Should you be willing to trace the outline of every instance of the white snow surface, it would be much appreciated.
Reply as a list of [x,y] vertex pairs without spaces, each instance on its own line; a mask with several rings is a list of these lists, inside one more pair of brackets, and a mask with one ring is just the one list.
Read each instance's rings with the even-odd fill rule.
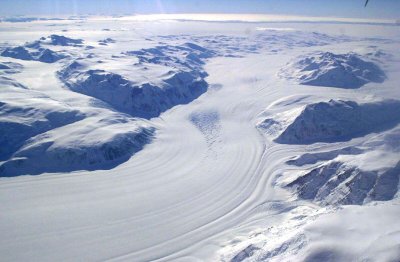
[[[111,17],[76,17],[59,20],[27,18],[7,19],[0,23],[0,197],[0,261],[326,261],[398,261],[400,257],[400,227],[399,172],[400,150],[399,101],[400,37],[397,26],[391,24],[309,21],[264,22],[167,20],[139,19]],[[302,77],[311,83],[298,81]]]
[[304,85],[323,86],[328,86],[340,88],[358,88],[370,82],[382,83],[385,79],[385,74],[377,64],[373,62],[363,60],[357,53],[339,54],[334,54],[330,52],[318,52],[315,54],[309,54],[300,58],[298,58],[293,62],[288,63],[280,72],[281,77],[289,79],[293,79],[299,83]]
[[[188,103],[206,91],[207,85],[203,78],[207,75],[202,69],[203,59],[211,57],[212,53],[196,44],[186,43],[184,45],[176,46],[163,45],[136,51],[130,51],[123,53],[111,60],[98,60],[93,62],[101,65],[90,64],[91,59],[85,63],[78,60],[67,65],[59,72],[59,76],[71,90],[97,98],[108,103],[117,109],[133,116],[148,118],[157,116],[162,112],[176,105]],[[125,75],[137,73],[141,77],[129,81],[129,76],[125,77],[121,76],[118,71],[124,69]],[[118,65],[118,69],[113,68],[112,64]],[[132,62],[138,60],[133,65]]]
[[[324,102],[309,104],[303,108],[296,118],[292,120],[293,109],[288,112],[278,113],[277,117],[267,118],[258,124],[261,129],[270,134],[278,133],[279,135],[275,139],[278,143],[297,144],[308,144],[316,142],[330,142],[350,140],[355,137],[360,137],[372,132],[377,132],[392,128],[400,123],[400,101],[387,99],[383,101],[359,104],[353,101],[331,100]],[[280,134],[278,129],[284,129]]]

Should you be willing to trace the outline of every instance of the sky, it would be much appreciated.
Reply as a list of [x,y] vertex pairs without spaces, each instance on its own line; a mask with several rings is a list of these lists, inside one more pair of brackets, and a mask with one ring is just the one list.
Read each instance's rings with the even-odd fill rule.
[[50,15],[54,16],[61,15],[97,14],[116,15],[175,13],[244,13],[249,14],[254,13],[288,15],[312,16],[333,17],[366,18],[383,19],[400,19],[400,0],[369,0],[368,6],[364,8],[365,0],[0,0],[0,15],[4,16],[21,15]]

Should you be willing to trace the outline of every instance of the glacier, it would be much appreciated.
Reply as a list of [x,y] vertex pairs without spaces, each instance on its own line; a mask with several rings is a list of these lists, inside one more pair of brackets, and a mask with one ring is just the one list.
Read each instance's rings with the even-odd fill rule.
[[133,16],[14,17],[0,18],[0,199],[0,252],[2,261],[97,261],[101,260],[130,261],[399,261],[399,218],[400,139],[399,44],[398,26],[392,23],[337,21],[309,21],[299,16],[296,20],[265,22],[255,15],[253,20],[197,20],[195,15],[160,18]]

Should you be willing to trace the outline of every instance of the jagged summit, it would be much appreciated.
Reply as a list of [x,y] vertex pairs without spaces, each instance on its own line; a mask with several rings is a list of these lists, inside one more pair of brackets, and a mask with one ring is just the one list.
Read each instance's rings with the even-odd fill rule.
[[70,38],[60,35],[52,34],[51,36],[45,37],[40,38],[40,43],[55,45],[66,46],[80,46],[83,44],[83,40],[81,39],[76,39]]
[[8,47],[2,51],[1,56],[24,60],[38,61],[48,63],[53,63],[68,56],[63,52],[57,52],[45,47],[54,46],[70,46],[81,47],[84,40],[78,39],[74,39],[63,36],[53,34],[47,37],[41,37],[38,41],[29,42],[22,46],[12,47]]
[[15,59],[38,61],[46,63],[53,63],[57,61],[66,57],[66,55],[59,53],[56,52],[46,48],[40,48],[36,50],[31,50],[21,46],[17,46],[19,47],[10,48],[6,48],[1,54],[1,56],[15,58]]

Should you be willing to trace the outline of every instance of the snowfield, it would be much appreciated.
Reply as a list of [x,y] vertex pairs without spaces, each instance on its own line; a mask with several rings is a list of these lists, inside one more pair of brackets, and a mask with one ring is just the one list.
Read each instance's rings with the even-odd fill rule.
[[285,128],[274,141],[279,143],[294,144],[308,144],[316,142],[330,142],[350,140],[355,137],[364,136],[369,133],[382,131],[393,128],[400,122],[400,101],[394,100],[385,100],[380,102],[359,104],[353,101],[331,100],[327,102],[321,102],[307,105],[301,112],[288,126],[284,127],[285,122],[292,111],[287,113],[280,113],[279,118],[282,119],[282,114],[286,116],[281,123],[274,119],[268,118],[259,123],[259,127],[267,132],[272,133],[279,128]]
[[[68,65],[58,73],[59,77],[74,91],[91,96],[106,102],[119,110],[134,116],[145,118],[158,117],[160,113],[176,105],[189,103],[207,90],[207,83],[203,80],[207,75],[202,69],[203,59],[211,56],[207,50],[194,44],[187,43],[181,46],[158,46],[154,48],[144,49],[137,51],[132,51],[124,53],[110,61],[99,60],[95,62],[100,63],[100,67],[96,65],[85,64],[75,61]],[[130,74],[133,72],[128,69],[134,66],[138,71],[136,73],[141,75],[142,81],[138,82],[129,81],[116,72],[111,72],[101,69],[103,63],[109,65],[110,63],[119,64],[120,59],[127,60],[131,63],[133,59],[125,55],[138,59],[138,63],[125,65]]]
[[398,261],[400,257],[400,102],[399,75],[400,63],[398,26],[390,23],[291,21],[194,21],[168,17],[164,21],[142,17],[111,17],[90,16],[57,19],[25,17],[0,19],[0,252],[2,261],[352,261]]
[[281,70],[280,74],[283,78],[294,79],[299,83],[303,85],[328,86],[342,88],[358,88],[370,82],[380,83],[384,81],[385,75],[378,65],[373,62],[365,61],[356,54],[355,53],[341,54],[334,54],[330,52],[319,52],[315,54],[308,54],[297,61],[289,63],[286,67]]

